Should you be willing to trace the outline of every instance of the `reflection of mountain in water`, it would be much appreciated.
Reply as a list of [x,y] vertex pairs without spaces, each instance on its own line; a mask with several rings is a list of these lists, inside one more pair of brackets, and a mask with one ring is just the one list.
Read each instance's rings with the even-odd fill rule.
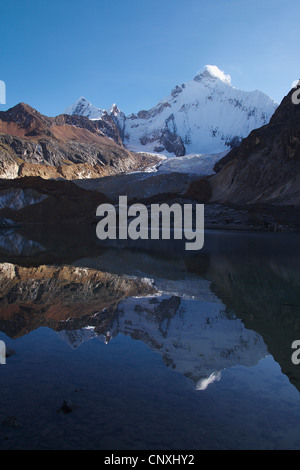
[[[235,317],[227,313],[219,302],[211,302],[204,300],[185,300],[175,296],[162,295],[161,297],[135,298],[129,298],[120,302],[106,330],[102,332],[101,339],[108,341],[120,334],[130,335],[132,339],[142,341],[161,355],[166,365],[190,378],[199,390],[203,390],[212,382],[220,378],[220,372],[224,369],[237,365],[252,366],[267,354],[267,349],[259,334],[245,328],[243,323]],[[59,334],[73,347],[77,347],[85,340],[89,340],[96,336],[95,331],[91,326],[78,331],[64,331]]]
[[90,269],[67,266],[58,267],[42,266],[35,268],[25,268],[5,263],[1,265],[2,298],[0,302],[0,324],[1,330],[13,337],[25,334],[41,326],[47,326],[59,332],[60,337],[68,342],[72,348],[77,348],[85,341],[98,337],[107,342],[119,334],[129,335],[135,340],[140,340],[160,353],[166,365],[189,377],[199,389],[204,389],[204,384],[214,372],[239,364],[248,366],[253,365],[267,353],[265,345],[256,333],[245,329],[241,321],[227,314],[217,297],[210,292],[209,282],[200,278],[192,280],[192,292],[197,293],[197,281],[199,286],[197,299],[172,294],[167,291],[176,289],[183,293],[188,281],[182,280],[182,287],[179,280],[167,282],[158,281],[159,287],[165,286],[165,293],[154,288],[149,280],[106,273]]
[[121,302],[118,307],[118,314],[110,330],[112,336],[121,333],[130,335],[133,339],[140,340],[159,352],[167,365],[190,378],[196,385],[197,389],[204,389],[208,379],[214,374],[219,377],[222,370],[236,365],[253,366],[267,354],[267,349],[259,334],[245,328],[243,323],[235,317],[229,315],[220,302],[210,302],[206,300],[187,300],[176,297],[161,296],[161,298],[127,299]]
[[295,253],[289,260],[279,255],[274,260],[263,257],[257,257],[248,262],[224,258],[218,259],[218,266],[214,261],[208,274],[213,280],[212,289],[221,300],[226,304],[227,308],[236,313],[243,322],[246,328],[256,331],[260,334],[267,345],[270,353],[280,365],[283,373],[287,375],[292,383],[300,390],[300,371],[299,366],[294,365],[291,360],[292,351],[291,346],[294,341],[300,339],[300,290],[299,259]]
[[58,332],[59,337],[68,343],[73,349],[77,349],[81,344],[92,339],[96,337],[98,337],[98,335],[95,330],[95,327],[91,326],[91,327],[88,326],[78,330],[63,330]]
[[0,329],[11,337],[15,338],[27,334],[31,331],[40,327],[48,327],[58,331],[65,329],[71,330],[78,329],[91,325],[101,330],[111,318],[116,307],[121,300],[129,296],[147,296],[156,292],[149,281],[117,275],[89,269],[79,268],[71,266],[53,266],[23,267],[8,263],[1,263],[0,268]]
[[0,238],[0,251],[4,253],[8,253],[10,255],[14,255],[31,256],[44,251],[44,247],[39,243],[35,241],[27,239],[18,233],[11,231],[2,231]]

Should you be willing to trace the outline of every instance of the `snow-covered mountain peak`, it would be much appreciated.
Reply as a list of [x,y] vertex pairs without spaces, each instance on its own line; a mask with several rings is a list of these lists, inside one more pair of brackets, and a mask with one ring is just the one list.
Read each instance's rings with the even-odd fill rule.
[[105,110],[98,108],[88,101],[83,97],[80,97],[77,101],[65,109],[64,114],[75,115],[80,115],[85,116],[92,120],[94,120],[101,119],[105,113]]
[[198,72],[196,77],[193,79],[196,81],[200,81],[204,79],[212,80],[218,79],[227,85],[231,86],[231,76],[226,74],[216,66],[214,65],[206,65],[202,70]]
[[120,109],[118,107],[114,102],[111,107],[106,110],[108,114],[112,116],[112,115],[117,116],[121,113]]
[[149,110],[144,110],[127,117],[125,126],[124,143],[129,150],[159,153],[169,156],[182,156],[186,154],[216,154],[228,151],[235,146],[253,130],[267,124],[277,108],[277,103],[264,93],[256,91],[249,92],[237,89],[231,84],[231,77],[214,65],[207,65],[194,79],[174,88],[169,96],[160,101],[156,106]]
[[124,134],[126,117],[124,113],[120,110],[116,104],[115,103],[105,112],[111,117],[115,124],[121,137],[122,141],[124,140]]

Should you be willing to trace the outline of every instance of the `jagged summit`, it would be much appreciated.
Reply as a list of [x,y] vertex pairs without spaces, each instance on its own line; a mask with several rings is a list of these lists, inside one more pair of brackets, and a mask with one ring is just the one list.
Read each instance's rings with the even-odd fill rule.
[[64,114],[85,116],[92,120],[93,119],[98,120],[96,119],[101,119],[105,113],[105,110],[96,107],[90,102],[83,97],[80,97],[77,101],[65,109]]
[[107,109],[107,113],[110,114],[118,115],[121,112],[116,103],[113,103],[111,107]]

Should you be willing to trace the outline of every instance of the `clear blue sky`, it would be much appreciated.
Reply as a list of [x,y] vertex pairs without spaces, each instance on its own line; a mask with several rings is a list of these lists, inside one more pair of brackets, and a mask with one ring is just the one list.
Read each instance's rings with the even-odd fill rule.
[[216,65],[232,77],[232,83],[235,87],[250,90],[258,89],[266,93],[279,102],[289,90],[293,81],[299,79],[300,9],[299,0],[94,0],[0,0],[0,79],[6,81],[7,93],[7,104],[0,106],[0,110],[8,109],[22,100],[49,116],[57,115],[82,95],[97,106],[106,108],[115,102],[127,114],[151,107],[168,94],[175,85],[191,80],[205,64]]

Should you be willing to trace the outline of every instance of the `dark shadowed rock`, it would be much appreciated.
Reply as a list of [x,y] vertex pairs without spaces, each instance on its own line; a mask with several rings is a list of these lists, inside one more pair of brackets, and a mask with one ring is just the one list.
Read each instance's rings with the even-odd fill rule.
[[225,203],[248,204],[258,203],[283,205],[300,206],[300,105],[293,104],[292,95],[296,90],[292,90],[283,100],[271,119],[270,123],[251,132],[249,136],[242,141],[241,145],[234,149],[224,158],[217,163],[215,167],[216,174],[209,179],[212,188],[212,201]]

